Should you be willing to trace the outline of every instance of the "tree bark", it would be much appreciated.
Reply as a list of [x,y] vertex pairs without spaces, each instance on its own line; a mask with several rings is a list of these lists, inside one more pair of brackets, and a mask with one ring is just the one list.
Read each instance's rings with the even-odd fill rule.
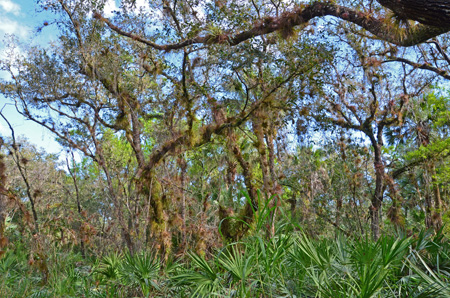
[[[68,159],[66,157],[66,163],[68,172],[72,179],[74,185],[75,191],[75,196],[77,205],[77,209],[79,217],[80,223],[79,231],[80,243],[80,248],[83,259],[85,259],[86,255],[85,254],[85,250],[84,237],[82,229],[82,223],[84,219],[84,217],[82,214],[82,209],[80,199],[80,193],[79,191],[75,169],[71,169]],[[72,164],[74,167],[75,161],[73,151],[71,151],[72,159]]]
[[373,239],[377,241],[380,236],[380,211],[383,199],[383,186],[384,170],[384,166],[382,162],[381,153],[381,146],[378,144],[374,144],[374,165],[376,182],[375,183],[375,190],[374,195],[372,199],[372,203],[370,215],[371,217],[371,226]]
[[[427,229],[429,229],[433,228],[432,213],[432,200],[430,191],[427,188],[424,199],[425,211],[425,225]],[[429,179],[426,177],[424,177],[424,180]]]
[[[6,215],[6,192],[7,194],[6,185],[6,166],[4,160],[4,155],[0,153],[0,256],[4,253],[3,248],[7,244],[7,240],[4,236],[4,232]],[[0,136],[0,151],[4,143],[3,139]]]
[[401,18],[413,20],[417,21],[425,25],[439,27],[448,28],[450,24],[450,1],[448,0],[377,0],[380,4],[390,9]]
[[227,209],[220,205],[219,208],[219,218],[221,222],[220,230],[222,235],[225,239],[233,242],[239,240],[247,231],[254,218],[254,211],[258,210],[257,191],[253,181],[253,176],[249,162],[245,160],[241,151],[237,143],[237,138],[233,131],[230,131],[228,135],[228,148],[232,153],[242,169],[242,173],[244,181],[250,200],[245,203],[237,216],[232,216],[233,211]]
[[262,116],[263,111],[258,111],[252,121],[253,131],[257,139],[255,146],[258,151],[259,155],[263,182],[263,190],[269,198],[272,193],[272,184],[269,175],[269,168],[267,156],[267,149],[264,138],[263,123]]
[[431,178],[431,186],[433,190],[434,200],[434,206],[432,218],[433,228],[434,226],[435,231],[437,231],[441,228],[443,224],[442,217],[442,202],[439,185],[438,184],[436,178],[436,170],[434,162],[432,162],[429,167]]

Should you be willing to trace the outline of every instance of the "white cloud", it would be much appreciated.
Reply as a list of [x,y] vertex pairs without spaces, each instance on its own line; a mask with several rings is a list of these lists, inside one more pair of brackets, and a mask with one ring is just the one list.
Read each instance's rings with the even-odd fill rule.
[[7,128],[1,123],[0,124],[0,134],[6,136],[8,133],[9,132]]
[[[114,0],[106,0],[104,8],[104,16],[108,18],[114,16],[113,11],[120,11],[120,9],[117,5],[116,1]],[[133,11],[137,13],[141,11],[142,10],[143,12],[147,12],[151,11],[149,3],[149,0],[135,0],[134,7]]]
[[18,22],[5,17],[1,18],[0,19],[0,32],[4,34],[13,34],[19,37],[25,38],[28,36],[29,32],[29,28],[25,26],[18,23]]
[[107,0],[104,7],[104,13],[105,17],[109,17],[113,16],[113,11],[115,11],[119,10],[119,9],[116,4],[115,0]]
[[13,13],[14,15],[18,15],[21,9],[21,7],[17,4],[13,2],[10,0],[0,0],[0,7],[3,8],[4,11],[8,13]]
[[141,8],[144,11],[150,11],[149,1],[147,0],[137,0],[135,1],[136,9],[138,12]]
[[[16,76],[18,72],[15,61],[23,58],[26,56],[26,52],[17,44],[17,38],[11,37],[7,37],[3,40],[5,43],[3,47],[0,46],[0,62],[10,64],[12,73],[13,72]],[[0,70],[0,79],[11,80],[11,75],[8,71],[4,70]]]

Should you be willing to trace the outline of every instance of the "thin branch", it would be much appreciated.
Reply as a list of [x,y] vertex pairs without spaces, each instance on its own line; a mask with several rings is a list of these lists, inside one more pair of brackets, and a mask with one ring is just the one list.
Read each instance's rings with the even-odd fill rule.
[[432,41],[426,43],[434,44],[435,45],[437,49],[441,54],[449,65],[450,65],[450,58],[444,51],[441,46],[436,40],[432,40]]
[[447,71],[438,68],[431,65],[432,64],[424,63],[417,63],[404,58],[396,57],[392,57],[382,63],[395,62],[400,62],[405,63],[411,66],[416,69],[422,69],[431,71],[448,80],[450,80],[450,76]]
[[[75,171],[75,167],[73,170],[70,166],[68,158],[66,156],[66,163],[68,171],[73,181],[73,182],[75,189],[75,193],[77,206],[77,210],[80,217],[80,220],[83,220],[82,209],[80,199],[80,194],[76,175]],[[85,246],[82,233],[82,227],[81,225],[79,229],[80,245],[81,253],[83,258],[85,258]],[[72,150],[70,150],[71,155],[72,159],[72,164],[74,167],[75,163],[75,160],[74,155]]]
[[35,233],[39,233],[38,217],[35,206],[35,202],[33,197],[31,193],[31,187],[27,177],[26,170],[21,163],[21,158],[18,146],[16,142],[15,133],[14,129],[8,119],[3,115],[3,108],[0,112],[0,115],[4,120],[7,124],[11,132],[12,142],[12,148],[15,159],[15,162],[26,187],[26,192],[31,205],[32,212],[34,221],[34,225]]

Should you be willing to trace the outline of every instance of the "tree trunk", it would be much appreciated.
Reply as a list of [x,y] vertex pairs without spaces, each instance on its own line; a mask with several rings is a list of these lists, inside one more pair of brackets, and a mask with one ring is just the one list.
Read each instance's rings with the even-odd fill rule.
[[237,143],[237,137],[231,130],[228,135],[228,141],[227,145],[229,149],[233,154],[238,163],[241,167],[245,185],[248,191],[249,199],[240,211],[237,216],[232,216],[234,212],[230,209],[227,209],[220,205],[219,208],[219,218],[221,222],[220,231],[223,237],[227,240],[236,241],[242,237],[247,231],[254,218],[254,213],[258,208],[257,192],[253,182],[253,176],[249,162],[245,160]]
[[374,195],[372,199],[372,203],[370,212],[371,222],[371,227],[373,239],[376,241],[380,236],[380,214],[383,198],[383,186],[384,170],[384,166],[382,162],[381,153],[381,145],[375,143],[374,148],[374,159],[375,179],[375,190]]
[[293,219],[295,216],[295,212],[297,201],[296,196],[294,191],[293,191],[291,199],[288,200],[288,202],[290,206],[291,219]]
[[433,162],[430,166],[431,183],[432,185],[431,186],[433,190],[434,200],[434,206],[432,218],[433,228],[434,226],[435,231],[437,231],[441,228],[443,223],[442,220],[442,201],[439,186],[436,180],[436,171],[434,163]]
[[446,0],[377,0],[380,4],[390,9],[401,18],[414,20],[426,25],[438,27],[450,27],[450,1]]
[[433,227],[432,216],[432,200],[430,191],[427,188],[424,199],[425,211],[425,225],[427,229],[431,229]]
[[270,197],[272,190],[272,185],[269,174],[269,166],[267,156],[267,148],[265,143],[264,136],[263,126],[264,124],[258,114],[262,114],[261,110],[257,115],[252,121],[253,131],[257,139],[255,146],[258,151],[260,159],[260,163],[262,175],[263,183],[263,189],[268,198]]
[[[7,245],[7,240],[4,236],[4,232],[6,215],[6,166],[4,160],[4,155],[0,153],[0,258],[3,252],[4,254],[3,247]],[[0,136],[0,151],[2,147],[4,142],[2,138]]]
[[134,247],[133,243],[131,239],[131,235],[127,228],[127,226],[123,217],[123,213],[121,209],[121,204],[114,188],[112,179],[103,154],[102,148],[96,144],[97,148],[96,147],[98,161],[97,162],[100,167],[105,175],[107,184],[108,193],[112,199],[115,210],[116,215],[121,229],[123,240],[124,240],[129,251],[132,252],[134,251]]
[[180,175],[182,194],[181,210],[182,226],[182,241],[183,245],[186,245],[186,195],[185,186],[186,182],[187,166],[187,162],[185,161],[183,156],[181,156],[179,162],[181,174]]
[[[80,248],[83,259],[86,257],[85,254],[85,250],[84,237],[82,229],[82,221],[84,220],[84,216],[82,214],[82,209],[80,199],[80,194],[78,186],[75,168],[71,170],[69,162],[67,158],[66,159],[67,168],[72,179],[74,185],[75,191],[75,196],[77,205],[77,209],[79,217],[80,223],[79,231],[80,243]],[[74,154],[73,156],[73,151],[71,151],[72,159],[72,165],[76,164],[75,163]]]
[[[340,227],[341,221],[341,213],[343,202],[343,197],[341,196],[337,196],[336,201],[336,208],[335,221],[336,227]],[[336,232],[336,236],[337,236],[338,230],[337,228]]]

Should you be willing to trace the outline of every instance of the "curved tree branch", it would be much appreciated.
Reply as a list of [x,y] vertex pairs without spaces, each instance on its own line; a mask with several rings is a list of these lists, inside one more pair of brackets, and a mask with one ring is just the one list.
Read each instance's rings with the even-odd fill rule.
[[193,44],[226,44],[234,46],[252,38],[279,31],[284,34],[291,32],[294,27],[304,24],[316,17],[333,16],[355,24],[370,32],[379,39],[401,46],[411,46],[419,44],[431,38],[450,31],[450,26],[447,22],[444,27],[437,27],[426,25],[418,24],[408,28],[398,28],[382,19],[376,18],[368,14],[335,4],[328,2],[315,2],[315,3],[298,7],[290,12],[286,12],[278,17],[266,17],[260,20],[254,27],[235,34],[232,33],[219,35],[208,34],[201,36],[201,35],[175,43],[169,44],[158,44],[141,36],[125,30],[115,25],[108,19],[98,13],[94,13],[94,18],[104,22],[109,28],[119,34],[130,38],[158,50],[170,51],[180,49]]

